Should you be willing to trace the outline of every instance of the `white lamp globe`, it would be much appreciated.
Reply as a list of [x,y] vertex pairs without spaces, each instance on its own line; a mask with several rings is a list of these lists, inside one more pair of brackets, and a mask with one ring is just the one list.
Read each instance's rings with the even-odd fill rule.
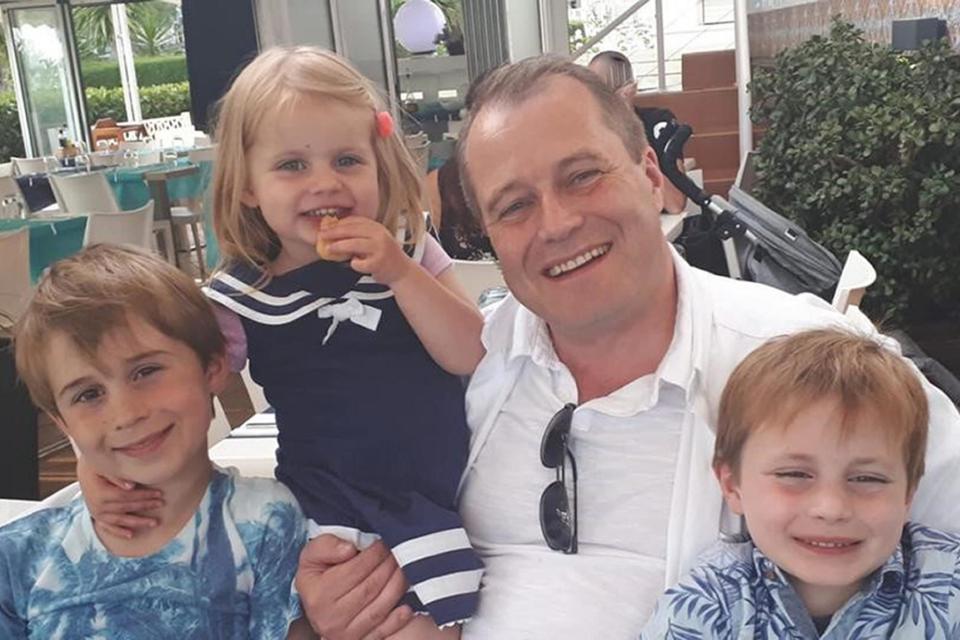
[[412,53],[433,53],[436,48],[435,40],[447,24],[443,13],[439,7],[428,0],[407,0],[397,11],[393,20],[394,31],[397,39],[403,47]]

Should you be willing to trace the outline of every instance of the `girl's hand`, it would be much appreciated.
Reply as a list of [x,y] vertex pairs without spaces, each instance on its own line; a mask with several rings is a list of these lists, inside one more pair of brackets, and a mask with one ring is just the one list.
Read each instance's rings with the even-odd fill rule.
[[92,516],[107,533],[121,538],[132,539],[137,531],[157,526],[160,522],[155,518],[139,515],[139,512],[152,510],[163,506],[162,492],[154,489],[137,489],[135,484],[126,480],[99,475],[80,457],[77,463],[77,474],[83,497]]
[[380,283],[389,286],[401,279],[416,265],[404,252],[400,244],[383,225],[372,219],[357,215],[352,215],[340,220],[338,224],[320,231],[320,237],[328,243],[328,250],[351,255],[350,265],[357,272],[369,274]]

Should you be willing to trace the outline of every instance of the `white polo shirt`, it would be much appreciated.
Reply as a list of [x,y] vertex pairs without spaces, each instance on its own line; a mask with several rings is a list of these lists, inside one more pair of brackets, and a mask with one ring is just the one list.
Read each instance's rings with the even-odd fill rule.
[[[543,489],[555,479],[555,472],[542,466],[539,456],[540,442],[549,418],[567,402],[577,403],[577,386],[567,367],[557,358],[544,323],[510,296],[488,316],[483,338],[488,353],[474,375],[467,393],[468,420],[474,432],[468,464],[461,488],[460,509],[469,537],[485,563],[479,611],[463,631],[464,640],[636,639],[660,594],[692,566],[697,554],[717,538],[721,496],[710,469],[716,411],[723,386],[736,364],[755,347],[771,337],[815,326],[842,323],[844,318],[813,296],[791,296],[765,286],[722,278],[694,269],[677,257],[678,307],[674,337],[657,371],[575,409],[571,427],[571,448],[579,468],[578,497],[579,552],[573,556],[549,549],[541,534],[538,503]],[[928,453],[928,476],[956,499],[948,506],[937,500],[935,509],[919,493],[915,504],[928,506],[925,523],[960,531],[960,481],[948,468],[960,464],[960,418],[947,398],[927,385],[931,403],[931,444],[940,432],[941,450]]]

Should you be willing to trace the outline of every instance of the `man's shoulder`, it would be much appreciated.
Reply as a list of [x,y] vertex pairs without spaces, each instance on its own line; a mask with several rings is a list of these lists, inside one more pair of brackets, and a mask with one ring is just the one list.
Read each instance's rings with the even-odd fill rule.
[[709,311],[714,331],[749,339],[764,341],[773,337],[809,328],[832,325],[847,325],[845,318],[824,300],[812,294],[790,294],[767,285],[719,276],[691,267],[689,271],[693,285],[691,291],[693,309],[698,315]]

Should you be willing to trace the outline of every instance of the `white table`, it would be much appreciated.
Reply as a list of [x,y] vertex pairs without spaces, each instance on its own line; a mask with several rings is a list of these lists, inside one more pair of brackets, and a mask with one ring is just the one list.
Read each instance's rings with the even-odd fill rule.
[[276,464],[277,431],[274,413],[262,413],[254,416],[212,447],[209,451],[210,460],[223,467],[235,467],[245,476],[273,478]]
[[40,503],[35,501],[8,499],[0,499],[0,525],[5,524],[19,516],[27,513],[38,507]]

